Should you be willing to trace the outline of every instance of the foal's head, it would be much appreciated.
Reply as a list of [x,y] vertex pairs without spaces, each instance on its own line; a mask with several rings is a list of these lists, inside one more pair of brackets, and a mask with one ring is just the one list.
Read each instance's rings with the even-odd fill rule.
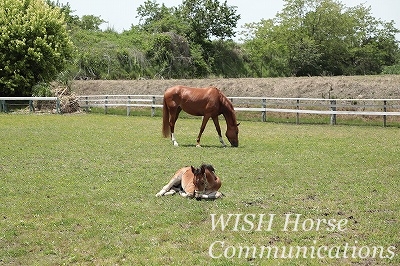
[[205,192],[208,185],[206,169],[213,172],[214,170],[213,166],[204,164],[199,167],[201,168],[195,168],[191,165],[191,169],[194,175],[193,183],[195,187],[195,198],[199,200],[203,197],[202,196]]

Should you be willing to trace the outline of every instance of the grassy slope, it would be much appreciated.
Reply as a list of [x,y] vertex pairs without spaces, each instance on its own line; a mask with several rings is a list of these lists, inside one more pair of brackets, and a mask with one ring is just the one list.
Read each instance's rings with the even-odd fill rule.
[[[355,259],[295,259],[292,263],[331,264],[358,262],[362,264],[379,264],[400,263],[399,220],[400,196],[398,156],[400,149],[398,128],[309,125],[293,125],[253,122],[241,122],[240,148],[221,148],[211,122],[207,127],[202,141],[204,148],[194,148],[200,119],[180,119],[177,124],[176,134],[181,146],[177,148],[172,146],[169,140],[161,138],[161,118],[90,115],[0,115],[2,143],[0,149],[0,264],[118,264],[154,265],[158,264],[199,265],[211,261],[218,265],[278,264],[288,261],[256,258],[211,259],[208,252],[211,244],[217,240],[236,247],[240,245],[315,246],[341,246],[345,244],[370,247],[380,245],[386,248],[393,245],[397,254],[393,260],[375,258]],[[197,166],[204,162],[212,163],[223,182],[222,190],[227,196],[221,200],[200,202],[177,197],[154,198],[155,194],[178,168],[192,164]],[[220,228],[212,231],[211,217],[213,213],[219,215],[232,213],[255,214],[276,214],[273,231],[232,231],[232,226],[223,232]],[[287,213],[302,214],[302,219],[346,219],[348,223],[344,231],[281,231]],[[219,246],[215,247],[215,254],[225,251]]]

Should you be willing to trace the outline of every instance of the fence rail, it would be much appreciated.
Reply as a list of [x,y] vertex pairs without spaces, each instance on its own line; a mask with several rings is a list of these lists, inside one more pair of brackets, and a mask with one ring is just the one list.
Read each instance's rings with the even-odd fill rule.
[[[386,126],[388,116],[400,116],[400,99],[332,99],[310,98],[283,98],[261,97],[228,97],[233,104],[236,111],[255,112],[261,113],[261,120],[266,122],[268,112],[275,113],[292,113],[296,114],[296,123],[299,123],[300,114],[306,114],[329,115],[331,124],[336,124],[337,115],[374,116],[382,116],[383,120],[383,125]],[[131,107],[147,107],[151,108],[151,115],[154,116],[156,108],[162,108],[163,95],[89,95],[85,96],[78,96],[80,107],[88,111],[92,107],[103,107],[106,114],[109,107],[126,107],[127,115],[130,115]]]
[[[253,112],[257,112],[261,113],[261,121],[267,121],[267,113],[289,113],[296,114],[296,123],[299,123],[300,114],[330,115],[330,124],[336,124],[337,115],[374,116],[381,116],[383,119],[383,125],[387,126],[387,117],[391,117],[400,116],[400,99],[332,99],[310,98],[283,98],[261,97],[228,97],[232,102],[236,111]],[[85,96],[78,96],[79,106],[87,111],[93,107],[103,107],[106,114],[109,107],[124,107],[129,117],[132,107],[146,107],[151,108],[151,115],[154,116],[156,108],[162,108],[163,95],[89,95]],[[33,101],[55,101],[57,112],[60,113],[60,100],[56,97],[0,97],[0,111],[7,111],[7,102],[14,101],[28,101],[30,110],[34,111]]]
[[0,112],[7,112],[8,110],[8,106],[7,102],[14,101],[28,101],[29,103],[29,107],[31,112],[35,111],[34,105],[33,102],[36,101],[55,101],[56,103],[56,109],[57,113],[60,113],[60,101],[58,97],[0,97]]
[[151,116],[155,116],[155,108],[162,108],[162,95],[90,95],[88,96],[78,96],[80,107],[88,111],[92,107],[104,107],[104,113],[106,114],[108,111],[108,107],[126,107],[127,115],[128,116],[130,115],[131,107],[151,107]]

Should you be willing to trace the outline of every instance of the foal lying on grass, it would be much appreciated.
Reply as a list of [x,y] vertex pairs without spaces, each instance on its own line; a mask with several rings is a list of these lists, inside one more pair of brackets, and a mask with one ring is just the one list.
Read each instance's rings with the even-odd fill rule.
[[199,169],[192,166],[188,167],[184,167],[178,170],[167,185],[164,186],[156,195],[157,197],[165,195],[172,195],[178,192],[181,196],[186,197],[192,198],[194,197],[199,200],[202,199],[214,199],[222,197],[224,195],[217,190],[221,187],[221,179],[213,172],[215,171],[212,165],[202,164]]

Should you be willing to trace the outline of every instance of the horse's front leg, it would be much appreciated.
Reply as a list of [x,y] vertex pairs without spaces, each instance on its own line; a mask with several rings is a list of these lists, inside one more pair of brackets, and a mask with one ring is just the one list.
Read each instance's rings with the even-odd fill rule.
[[204,131],[205,128],[208,121],[210,117],[211,116],[203,116],[202,124],[200,130],[199,134],[196,141],[197,141],[196,146],[197,147],[201,147],[200,142],[201,136]]
[[212,117],[217,133],[218,133],[219,139],[221,143],[225,148],[226,146],[226,145],[222,137],[221,130],[219,123],[218,116],[214,117]]
[[179,192],[182,197],[189,198],[193,198],[194,197],[194,193],[187,192],[183,191],[181,191]]
[[223,194],[222,193],[218,191],[216,191],[206,194],[201,195],[201,199],[213,199],[222,198]]

